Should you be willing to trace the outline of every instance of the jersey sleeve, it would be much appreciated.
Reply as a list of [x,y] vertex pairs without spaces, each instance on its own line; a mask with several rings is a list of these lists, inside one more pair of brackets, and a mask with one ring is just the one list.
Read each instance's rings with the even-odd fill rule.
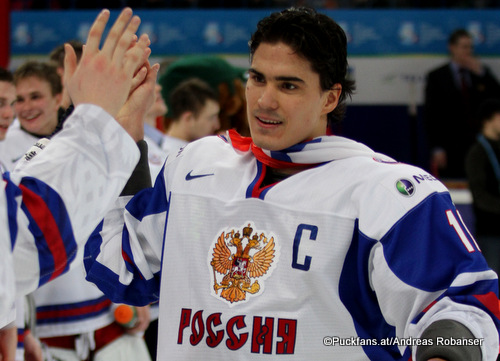
[[[405,214],[373,249],[372,262],[371,282],[377,296],[383,318],[395,327],[396,336],[402,338],[415,338],[419,341],[425,331],[435,322],[449,320],[458,322],[466,327],[478,341],[484,359],[496,359],[499,342],[498,329],[500,325],[498,303],[498,280],[496,274],[489,268],[474,239],[466,227],[447,192],[430,194],[425,200]],[[418,343],[412,349],[414,360]],[[443,340],[450,336],[443,331]],[[446,340],[442,342],[453,342],[457,340]],[[468,344],[475,341],[467,339]]]
[[0,329],[12,321],[9,318],[8,314],[14,302],[15,296],[15,286],[11,250],[13,249],[8,230],[8,221],[6,202],[6,195],[2,188],[0,192],[0,251],[2,255],[2,261],[0,264]]
[[[94,232],[85,247],[84,263],[87,274],[87,280],[94,283],[114,302],[143,306],[158,301],[159,297],[160,274],[164,235],[167,220],[168,203],[162,169],[153,188],[147,188],[132,196],[119,197],[114,208],[104,219]],[[123,257],[115,257],[119,253]]]
[[[421,338],[428,328],[437,321],[455,321],[466,327],[478,341],[470,340],[466,342],[480,342],[481,351],[485,360],[495,360],[499,346],[499,333],[498,282],[497,275],[488,266],[480,250],[453,203],[449,193],[442,183],[420,169],[404,165],[384,165],[383,168],[394,168],[386,173],[381,171],[373,177],[376,181],[373,187],[364,187],[352,194],[353,200],[360,203],[359,217],[355,223],[353,238],[345,258],[339,289],[341,299],[351,315],[358,335],[362,338],[384,340],[383,348],[367,347],[365,351],[370,359],[386,359],[391,355],[397,359],[415,359],[419,344],[431,343]],[[442,337],[450,336],[443,332]]]
[[3,173],[7,211],[8,236],[13,250],[13,260],[17,294],[22,295],[30,292],[68,270],[70,262],[74,259],[79,245],[85,242],[95,227],[108,211],[122,189],[135,166],[139,157],[139,152],[134,141],[112,117],[99,107],[87,104],[78,106],[67,121],[63,130],[55,136],[42,152],[28,162],[24,163],[10,173]]

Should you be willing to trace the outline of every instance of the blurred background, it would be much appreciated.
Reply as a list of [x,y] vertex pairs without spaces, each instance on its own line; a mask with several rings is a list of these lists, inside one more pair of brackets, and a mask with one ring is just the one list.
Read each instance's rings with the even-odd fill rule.
[[[450,33],[457,28],[464,28],[473,36],[475,52],[499,80],[500,73],[500,0],[229,0],[0,0],[0,65],[13,70],[28,59],[45,59],[53,48],[69,40],[85,40],[90,25],[101,8],[117,9],[130,5],[143,20],[138,33],[148,33],[152,41],[152,60],[162,63],[162,72],[172,62],[186,55],[207,54],[221,56],[237,67],[248,67],[248,41],[259,19],[278,9],[294,6],[311,6],[333,18],[341,25],[347,34],[350,74],[357,84],[357,90],[348,104],[346,119],[334,132],[362,142],[400,161],[429,169],[429,152],[422,116],[426,73],[448,61],[447,39]],[[449,182],[458,203],[470,205],[471,199],[463,182]],[[111,12],[112,18],[118,14],[116,10]]]
[[499,0],[297,0],[179,0],[11,0],[11,8],[15,10],[36,9],[74,9],[102,7],[122,7],[127,6],[157,8],[190,8],[260,8],[283,7],[302,5],[306,5],[318,8],[494,8],[499,6]]

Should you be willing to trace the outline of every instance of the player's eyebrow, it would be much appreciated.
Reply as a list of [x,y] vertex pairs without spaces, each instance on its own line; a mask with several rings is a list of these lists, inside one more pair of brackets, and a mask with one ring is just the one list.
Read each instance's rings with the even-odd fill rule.
[[[301,78],[292,76],[278,76],[273,79],[277,81],[291,82],[306,83]],[[249,68],[248,72],[260,77],[265,78],[264,74],[258,71],[253,68]]]

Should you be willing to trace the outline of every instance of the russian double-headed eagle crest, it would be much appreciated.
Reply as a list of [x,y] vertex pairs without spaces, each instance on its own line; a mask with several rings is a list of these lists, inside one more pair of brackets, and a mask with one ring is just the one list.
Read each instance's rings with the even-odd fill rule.
[[238,229],[231,229],[222,232],[215,242],[210,263],[213,273],[213,289],[216,297],[219,297],[233,304],[243,301],[247,301],[247,294],[256,295],[262,291],[263,285],[259,284],[258,278],[263,280],[269,276],[272,270],[273,263],[277,263],[274,237],[269,237],[263,232],[253,232],[253,228],[249,222],[246,227],[243,228],[241,234]]

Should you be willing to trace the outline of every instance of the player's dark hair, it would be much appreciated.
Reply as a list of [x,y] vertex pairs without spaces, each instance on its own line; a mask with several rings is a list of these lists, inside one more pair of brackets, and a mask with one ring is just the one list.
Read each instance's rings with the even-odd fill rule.
[[276,12],[258,22],[257,29],[249,42],[251,59],[261,43],[275,44],[281,42],[292,48],[296,53],[309,61],[313,69],[319,76],[321,88],[325,91],[331,89],[337,82],[342,88],[338,106],[328,114],[328,122],[330,126],[344,118],[346,97],[351,95],[355,88],[354,81],[348,79],[347,44],[347,38],[342,28],[331,18],[312,9],[304,7],[286,9],[280,12]]
[[[64,59],[65,55],[64,44],[61,44],[52,50],[49,56],[50,61],[54,63],[58,68],[64,68]],[[84,45],[81,41],[77,40],[71,40],[66,43],[71,45],[75,51],[76,56],[78,61],[80,60],[83,50],[83,45]]]
[[466,37],[471,38],[471,34],[466,30],[462,28],[460,28],[455,30],[450,34],[450,35],[448,39],[448,45],[453,45],[457,43],[461,38]]
[[35,61],[28,61],[22,65],[14,71],[14,83],[17,85],[19,81],[31,77],[36,77],[40,79],[49,83],[51,90],[53,96],[62,93],[62,86],[60,77],[58,74],[55,66],[47,63]]
[[0,81],[9,82],[9,83],[13,83],[13,73],[8,70],[0,67]]
[[199,115],[208,100],[212,100],[218,103],[218,96],[214,89],[211,87],[204,81],[198,78],[191,78],[182,82],[176,87],[172,91],[170,95],[169,104],[171,111],[173,121],[177,120],[184,112],[189,111],[193,113],[196,118]]
[[478,110],[477,114],[477,118],[482,125],[483,123],[487,121],[492,119],[496,114],[500,114],[500,99],[492,98],[493,99],[488,99],[482,102]]

